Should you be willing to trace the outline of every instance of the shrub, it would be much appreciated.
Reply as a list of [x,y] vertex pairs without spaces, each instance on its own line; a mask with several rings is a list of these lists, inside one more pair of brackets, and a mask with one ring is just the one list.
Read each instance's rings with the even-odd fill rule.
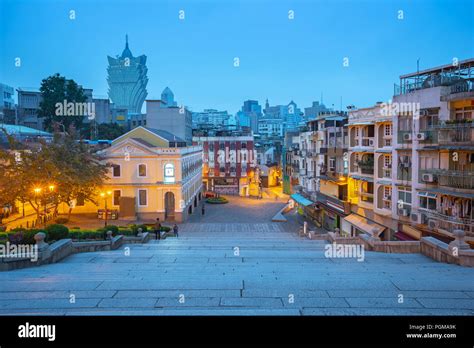
[[7,237],[10,242],[14,244],[34,244],[36,243],[34,239],[35,234],[39,232],[44,232],[44,230],[38,229],[33,229],[27,230],[23,228],[15,228],[8,232],[7,233]]
[[160,231],[169,232],[171,229],[171,227],[166,226],[162,226],[160,230]]
[[59,217],[55,219],[55,223],[58,224],[64,224],[68,222],[70,220],[68,219],[63,217]]
[[76,230],[80,230],[80,227],[71,227],[71,229]]
[[47,237],[48,241],[56,241],[62,239],[67,238],[68,234],[69,234],[69,230],[66,226],[59,224],[51,224],[46,227],[46,229]]
[[134,235],[136,235],[138,233],[138,229],[141,228],[143,233],[146,232],[147,232],[148,228],[146,225],[142,224],[143,225],[131,225],[130,227],[133,234]]
[[228,203],[228,200],[224,197],[214,197],[212,198],[207,198],[206,201],[207,203],[212,204],[224,204]]
[[112,231],[113,236],[117,235],[119,231],[119,227],[114,225],[107,225],[107,226],[99,230],[104,230],[105,232],[110,231]]

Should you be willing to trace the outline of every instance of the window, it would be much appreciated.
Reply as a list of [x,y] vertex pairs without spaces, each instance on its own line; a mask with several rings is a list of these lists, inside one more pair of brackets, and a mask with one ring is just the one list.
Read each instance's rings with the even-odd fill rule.
[[437,206],[436,195],[431,193],[421,193],[420,191],[419,195],[420,203],[420,209],[424,209],[436,211]]
[[329,160],[329,170],[331,171],[335,171],[336,167],[336,158],[334,157],[330,157]]
[[147,204],[147,190],[145,189],[139,189],[138,192],[138,205],[141,206],[146,206]]
[[412,201],[412,197],[411,188],[409,187],[405,187],[401,186],[398,190],[398,200],[403,202],[404,205],[409,205],[411,206]]
[[386,199],[391,199],[388,197],[391,197],[392,188],[389,186],[384,186],[384,196],[382,196]]
[[392,135],[392,124],[385,124],[384,128],[384,132],[385,136],[389,136]]
[[174,165],[170,163],[169,163],[165,165],[164,170],[164,182],[167,183],[174,183],[175,181],[175,174]]
[[146,177],[147,175],[147,168],[146,164],[139,164],[138,167],[138,176],[141,177]]
[[121,167],[122,166],[114,164],[116,165],[113,165],[113,177],[120,177],[121,175]]
[[388,155],[384,156],[384,167],[387,168],[391,168],[391,165],[392,161],[391,156],[386,156]]
[[113,193],[113,204],[114,206],[118,206],[120,201],[121,191],[119,190],[114,190]]
[[242,141],[241,146],[242,149],[246,149],[247,147],[247,145],[244,141],[243,143]]

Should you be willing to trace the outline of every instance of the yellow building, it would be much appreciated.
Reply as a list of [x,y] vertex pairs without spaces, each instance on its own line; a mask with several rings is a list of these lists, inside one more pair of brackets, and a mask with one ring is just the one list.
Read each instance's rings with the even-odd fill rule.
[[[101,151],[99,155],[103,161],[110,164],[109,179],[103,189],[106,194],[99,198],[99,207],[104,208],[106,199],[110,210],[118,210],[119,220],[154,220],[158,218],[163,221],[173,221],[182,222],[195,210],[202,199],[202,146],[187,146],[185,140],[179,138],[166,131],[139,126],[113,141],[111,147]],[[76,203],[75,212],[86,212],[92,208],[81,207]]]

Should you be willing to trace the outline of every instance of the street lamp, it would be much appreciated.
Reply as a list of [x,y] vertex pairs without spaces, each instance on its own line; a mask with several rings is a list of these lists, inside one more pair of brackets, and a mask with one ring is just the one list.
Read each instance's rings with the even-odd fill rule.
[[112,195],[112,193],[111,191],[107,191],[105,192],[101,192],[100,195],[103,199],[104,197],[105,207],[105,214],[104,225],[106,228],[107,224],[107,220],[108,216],[107,211],[107,197]]

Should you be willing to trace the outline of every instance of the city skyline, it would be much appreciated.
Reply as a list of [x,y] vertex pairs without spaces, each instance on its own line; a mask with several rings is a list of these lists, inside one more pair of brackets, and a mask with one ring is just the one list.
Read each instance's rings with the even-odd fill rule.
[[[418,58],[420,69],[448,64],[455,58],[462,60],[473,55],[474,29],[469,26],[474,11],[456,12],[446,0],[428,3],[401,1],[380,4],[372,0],[362,4],[340,1],[331,3],[299,1],[294,3],[280,2],[271,5],[266,1],[249,4],[186,1],[178,5],[166,0],[158,4],[140,0],[134,7],[122,1],[96,6],[91,1],[60,3],[44,2],[40,4],[3,0],[1,29],[4,34],[0,57],[2,82],[15,87],[39,87],[42,79],[57,72],[94,91],[97,96],[107,96],[107,55],[118,56],[124,47],[125,35],[129,35],[130,48],[135,55],[148,56],[149,99],[158,98],[167,85],[173,90],[178,101],[196,111],[212,108],[237,113],[245,99],[258,100],[261,106],[268,97],[270,105],[287,104],[293,99],[302,109],[323,96],[325,106],[338,108],[352,104],[363,107],[391,99],[394,85],[403,72],[416,71]],[[336,11],[342,25],[333,24]],[[21,67],[15,67],[15,58],[21,58]],[[239,58],[240,66],[234,67],[235,58]],[[468,9],[473,4],[465,0],[464,4]],[[348,67],[343,66],[344,58],[348,58]],[[184,20],[178,18],[183,9]],[[387,47],[387,51],[374,48]],[[73,20],[70,11],[75,11]],[[289,11],[294,11],[292,20]]]

